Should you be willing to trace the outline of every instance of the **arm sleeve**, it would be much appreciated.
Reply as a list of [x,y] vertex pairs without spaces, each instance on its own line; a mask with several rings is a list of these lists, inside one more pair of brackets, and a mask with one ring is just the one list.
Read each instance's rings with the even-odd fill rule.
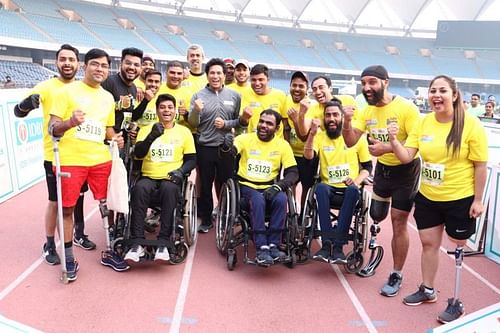
[[142,116],[149,102],[146,98],[143,98],[143,99],[139,105],[133,110],[132,115],[132,121],[136,121],[139,120]]
[[361,164],[361,170],[367,170],[369,174],[371,174],[373,169],[373,166],[371,161],[365,161],[367,162],[363,162],[359,163]]
[[189,173],[195,168],[196,164],[196,154],[185,154],[183,158],[183,163],[181,167],[179,168],[180,170],[183,174],[187,174]]
[[279,185],[283,191],[297,183],[299,177],[297,165],[286,168],[284,171],[284,178],[276,183]]

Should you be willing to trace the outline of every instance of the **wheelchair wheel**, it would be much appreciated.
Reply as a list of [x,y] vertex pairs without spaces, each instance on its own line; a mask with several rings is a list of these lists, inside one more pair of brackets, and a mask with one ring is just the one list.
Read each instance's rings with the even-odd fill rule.
[[363,267],[364,259],[362,253],[358,251],[354,251],[356,252],[351,252],[346,256],[347,264],[345,264],[345,268],[348,273],[357,273]]
[[297,256],[295,252],[296,251],[292,251],[290,255],[290,261],[286,262],[286,266],[291,269],[295,267],[297,263]]
[[112,240],[110,246],[111,244],[111,249],[119,255],[123,257],[125,254],[126,249],[125,248],[124,243],[124,239],[123,237],[119,237]]
[[230,179],[222,185],[216,220],[216,245],[221,254],[226,254],[231,240],[234,221],[236,217],[236,202],[235,185],[233,180]]
[[175,245],[176,253],[172,254],[171,253],[170,262],[172,264],[179,264],[183,262],[187,257],[189,250],[189,246],[184,242],[179,242],[179,241],[175,243]]
[[197,233],[197,207],[196,192],[195,185],[190,181],[188,181],[186,186],[184,195],[185,203],[183,214],[184,240],[189,247],[196,241]]
[[308,190],[308,191],[304,205],[302,215],[301,226],[299,226],[303,229],[304,237],[304,245],[309,253],[310,248],[313,237],[314,237],[313,232],[316,226],[317,222],[317,205],[316,201],[314,197],[315,185]]

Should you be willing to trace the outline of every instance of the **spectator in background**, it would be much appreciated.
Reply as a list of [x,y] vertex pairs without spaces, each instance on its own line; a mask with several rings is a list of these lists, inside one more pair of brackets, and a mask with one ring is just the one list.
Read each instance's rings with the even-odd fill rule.
[[485,112],[484,106],[481,105],[480,102],[481,99],[479,94],[475,93],[474,92],[471,96],[470,103],[470,107],[466,110],[469,112],[474,115],[479,117],[480,116]]
[[494,114],[495,106],[494,102],[490,101],[487,101],[484,107],[485,111],[486,112],[481,115],[481,117],[495,118]]
[[3,88],[7,89],[11,89],[16,87],[16,83],[13,81],[9,75],[8,74],[5,78],[5,82],[4,83]]
[[227,86],[235,82],[235,60],[231,58],[226,58],[223,60],[226,66],[226,70],[225,85]]

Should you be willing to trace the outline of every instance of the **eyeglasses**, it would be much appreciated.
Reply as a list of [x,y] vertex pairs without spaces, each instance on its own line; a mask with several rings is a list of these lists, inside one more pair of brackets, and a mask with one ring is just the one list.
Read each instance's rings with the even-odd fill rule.
[[109,64],[107,63],[100,63],[96,61],[90,61],[87,65],[95,68],[99,68],[99,67],[106,70],[109,69]]

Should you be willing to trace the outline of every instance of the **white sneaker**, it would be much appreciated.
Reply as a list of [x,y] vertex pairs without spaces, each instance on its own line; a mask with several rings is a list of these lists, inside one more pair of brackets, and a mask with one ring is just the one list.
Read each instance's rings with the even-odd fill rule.
[[167,247],[159,246],[155,254],[154,260],[170,261],[170,255],[168,251]]
[[124,258],[124,260],[129,260],[135,262],[139,262],[141,257],[142,257],[145,255],[145,251],[143,247],[140,245],[134,245],[127,253]]

